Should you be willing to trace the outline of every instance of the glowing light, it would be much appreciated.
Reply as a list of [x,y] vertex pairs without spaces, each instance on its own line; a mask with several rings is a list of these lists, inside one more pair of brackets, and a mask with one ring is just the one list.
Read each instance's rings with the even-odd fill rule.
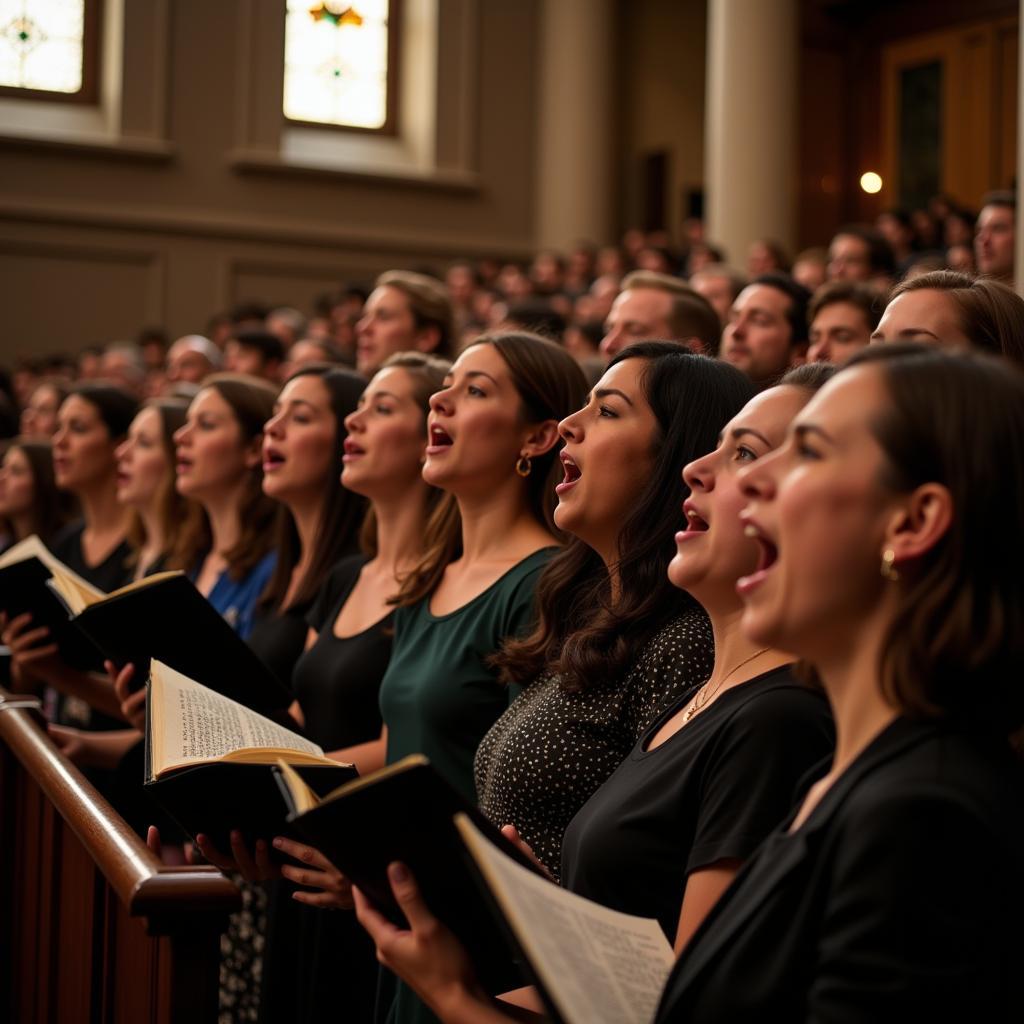
[[869,194],[875,194],[881,191],[883,185],[883,181],[880,175],[874,172],[870,171],[862,174],[860,181],[860,185],[863,191]]

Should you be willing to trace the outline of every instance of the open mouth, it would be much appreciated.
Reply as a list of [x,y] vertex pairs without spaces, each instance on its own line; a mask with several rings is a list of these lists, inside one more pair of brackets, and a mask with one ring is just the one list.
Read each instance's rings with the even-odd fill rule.
[[706,532],[709,528],[708,523],[704,520],[694,511],[691,509],[686,511],[687,519],[686,533]]
[[778,549],[774,542],[769,538],[753,522],[747,522],[744,527],[744,534],[756,543],[758,550],[758,561],[755,569],[750,575],[742,577],[737,581],[737,591],[742,596],[748,595],[764,582],[770,570],[778,560]]
[[184,458],[179,458],[176,462],[176,470],[178,474],[181,474],[187,472],[191,469],[193,464],[192,460]]
[[448,432],[436,424],[429,427],[429,444],[426,450],[427,455],[434,455],[452,446],[454,442]]
[[359,458],[365,454],[365,450],[350,438],[346,438],[343,444],[343,451],[342,462],[348,462]]
[[264,472],[269,472],[278,468],[284,464],[285,458],[281,453],[274,449],[268,449],[264,451],[263,466]]
[[569,490],[578,482],[582,475],[581,469],[571,457],[563,451],[560,455],[560,461],[562,462],[564,475],[563,480],[555,487],[556,493],[561,494]]

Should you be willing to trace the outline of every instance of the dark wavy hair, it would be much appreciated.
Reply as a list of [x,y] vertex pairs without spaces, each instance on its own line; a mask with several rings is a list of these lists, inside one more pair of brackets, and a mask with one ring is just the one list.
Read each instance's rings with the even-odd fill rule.
[[[469,347],[488,344],[498,352],[508,367],[520,404],[520,415],[524,423],[540,423],[552,419],[560,421],[581,406],[587,390],[586,380],[576,360],[561,346],[537,335],[524,332],[508,332],[480,336]],[[447,565],[461,554],[461,522],[455,501],[450,499],[439,506],[439,514],[445,518],[434,538],[429,542],[423,560],[403,581],[396,599],[398,605],[414,604],[431,593],[439,583]],[[532,460],[532,469],[525,482],[530,509],[537,521],[556,537],[562,537],[552,517],[558,499],[554,489],[563,476],[558,456],[559,444],[546,453]]]
[[646,363],[641,376],[643,392],[658,424],[649,481],[621,528],[618,538],[620,592],[613,603],[608,572],[599,555],[579,539],[573,539],[547,566],[536,589],[540,615],[534,631],[520,640],[507,640],[494,660],[504,682],[526,684],[546,673],[556,673],[564,690],[575,693],[594,683],[624,673],[646,641],[668,621],[697,606],[693,598],[670,583],[665,570],[674,553],[674,534],[685,526],[681,505],[690,492],[680,474],[683,466],[715,448],[721,429],[756,393],[747,376],[729,364],[689,352],[670,342],[643,342],[624,349],[609,365],[636,358]]
[[1011,364],[983,354],[950,352],[924,346],[899,344],[871,347],[855,354],[840,373],[870,365],[879,373],[890,400],[869,426],[885,455],[882,484],[894,493],[905,494],[926,483],[941,483],[951,494],[954,514],[947,533],[917,561],[899,567],[899,605],[888,630],[879,667],[881,688],[890,703],[908,716],[942,716],[1007,737],[1024,724],[1024,586],[1019,568],[1024,564],[1024,376]]

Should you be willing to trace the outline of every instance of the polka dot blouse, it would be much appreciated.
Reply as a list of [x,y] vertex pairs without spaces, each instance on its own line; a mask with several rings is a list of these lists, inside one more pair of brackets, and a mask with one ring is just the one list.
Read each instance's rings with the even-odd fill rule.
[[544,676],[526,688],[486,734],[476,753],[474,769],[478,801],[484,813],[496,826],[513,823],[544,865],[557,877],[560,868],[562,835],[571,818],[626,757],[665,700],[674,700],[709,677],[713,663],[713,634],[704,611],[696,606],[665,625],[642,647],[631,669],[619,680],[603,680],[576,694],[563,691],[556,676]]

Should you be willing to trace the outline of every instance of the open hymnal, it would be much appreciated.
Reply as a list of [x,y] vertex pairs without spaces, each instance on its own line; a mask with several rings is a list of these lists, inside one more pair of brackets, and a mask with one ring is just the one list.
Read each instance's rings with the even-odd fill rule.
[[466,815],[457,815],[455,824],[490,894],[495,911],[501,913],[553,1018],[566,1024],[648,1024],[652,1021],[665,983],[675,961],[673,951],[657,921],[611,910],[563,889],[523,867],[488,840]]
[[281,761],[297,766],[304,783],[317,792],[328,792],[356,775],[353,766],[328,759],[320,747],[295,732],[190,679],[157,660],[152,662],[148,686],[146,736],[146,785],[151,793],[189,834],[205,833],[223,842],[233,828],[250,837],[267,837],[283,832],[287,810],[271,767]]

